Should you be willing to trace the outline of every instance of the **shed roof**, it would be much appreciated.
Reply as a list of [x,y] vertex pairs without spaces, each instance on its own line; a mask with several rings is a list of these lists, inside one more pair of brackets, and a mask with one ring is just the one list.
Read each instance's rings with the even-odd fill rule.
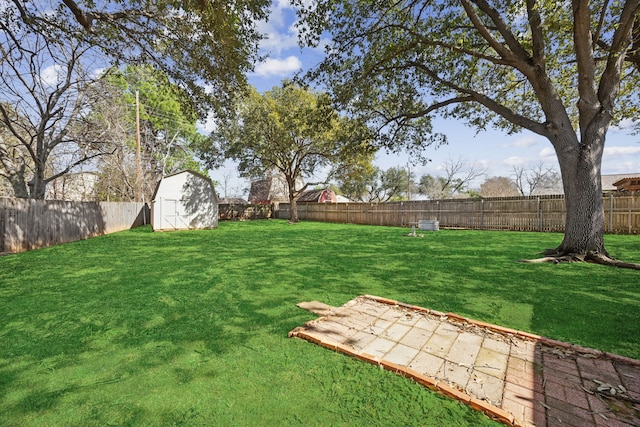
[[154,201],[155,199],[161,183],[163,179],[165,179],[182,174],[187,173],[197,176],[209,182],[213,189],[213,183],[211,179],[207,176],[194,170],[186,169],[166,175],[159,180],[156,185],[154,192],[150,201]]

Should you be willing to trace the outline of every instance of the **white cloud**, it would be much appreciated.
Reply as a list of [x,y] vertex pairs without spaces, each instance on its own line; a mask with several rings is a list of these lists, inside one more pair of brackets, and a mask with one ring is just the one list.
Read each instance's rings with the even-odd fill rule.
[[544,159],[547,159],[553,157],[555,158],[556,156],[555,150],[551,147],[546,147],[540,151],[539,156]]
[[198,121],[197,124],[197,128],[200,132],[204,134],[208,134],[212,132],[217,128],[217,124],[215,120],[215,117],[213,113],[209,113],[204,121]]
[[273,2],[269,19],[258,23],[258,31],[267,37],[260,42],[260,49],[266,53],[279,55],[285,50],[292,48],[297,47],[298,31],[295,25],[295,11],[292,9],[287,0],[278,0]]
[[510,166],[521,166],[529,162],[530,160],[531,159],[521,157],[513,156],[508,158],[504,159],[503,163]]
[[603,161],[602,168],[602,174],[635,174],[640,172],[640,162],[636,161],[623,161],[625,162],[617,161],[611,162]]
[[509,146],[517,148],[525,148],[530,147],[537,144],[538,142],[536,138],[532,136],[525,136],[520,138],[519,138],[509,144]]
[[57,84],[61,82],[65,72],[65,69],[61,66],[56,64],[47,67],[41,70],[40,74],[40,78],[43,84],[52,86]]
[[637,173],[640,169],[640,145],[636,145],[634,146],[619,146],[605,147],[602,164],[602,173],[607,174]]
[[278,76],[283,77],[301,69],[302,67],[302,63],[298,57],[294,56],[290,56],[284,59],[273,59],[269,58],[255,67],[255,75],[263,77]]
[[640,155],[640,146],[615,146],[613,147],[605,147],[604,152],[604,156],[608,157],[629,156],[636,155]]
[[286,21],[285,16],[285,11],[289,10],[293,10],[292,6],[290,5],[289,0],[276,0],[272,2],[272,7],[269,19],[269,22],[273,24],[278,27],[283,27]]
[[266,38],[260,42],[260,46],[261,50],[271,53],[278,54],[285,50],[298,47],[298,38],[297,29],[293,29],[297,31],[290,30],[286,32],[270,31],[264,32]]
[[99,67],[101,68],[95,68],[90,74],[91,78],[96,79],[97,79],[104,75],[104,74],[107,70],[107,68],[103,67]]

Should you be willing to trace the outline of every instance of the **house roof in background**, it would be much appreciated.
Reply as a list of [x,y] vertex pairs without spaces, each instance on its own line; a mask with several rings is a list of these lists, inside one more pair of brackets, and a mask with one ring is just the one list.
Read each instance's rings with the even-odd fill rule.
[[321,189],[319,190],[309,190],[302,193],[297,200],[297,201],[302,202],[317,202],[325,190]]
[[344,203],[353,202],[353,200],[345,196],[341,195],[336,195],[336,199],[338,203]]
[[252,181],[249,196],[249,203],[262,203],[283,202],[288,201],[287,188],[286,182],[283,177],[275,176]]
[[258,201],[265,201],[270,200],[270,195],[272,183],[272,178],[268,178],[252,181],[249,196],[249,202],[254,203]]
[[613,184],[625,178],[636,177],[640,177],[640,172],[635,173],[614,174],[610,175],[602,175],[601,180],[602,178],[602,191],[617,191],[617,187]]
[[228,198],[220,198],[219,200],[219,204],[228,204],[243,205],[248,203],[245,199],[238,197],[230,197]]

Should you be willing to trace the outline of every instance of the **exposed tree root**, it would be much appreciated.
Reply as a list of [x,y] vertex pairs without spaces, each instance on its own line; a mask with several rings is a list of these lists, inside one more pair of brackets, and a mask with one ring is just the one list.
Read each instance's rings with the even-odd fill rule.
[[602,254],[596,253],[588,254],[587,261],[603,265],[612,266],[622,268],[632,269],[636,270],[640,270],[640,264],[636,263],[631,263],[618,260]]
[[585,254],[569,253],[559,253],[556,249],[551,249],[540,253],[545,256],[540,258],[524,260],[519,260],[519,262],[528,263],[543,263],[550,262],[555,264],[568,262],[589,262],[603,265],[629,269],[640,270],[640,264],[626,262],[614,259],[605,254],[594,252],[589,252]]
[[519,262],[526,263],[544,263],[548,262],[556,264],[566,262],[581,262],[585,260],[583,259],[581,260],[575,257],[568,255],[562,256],[547,256],[539,258],[533,259],[527,259],[519,260]]

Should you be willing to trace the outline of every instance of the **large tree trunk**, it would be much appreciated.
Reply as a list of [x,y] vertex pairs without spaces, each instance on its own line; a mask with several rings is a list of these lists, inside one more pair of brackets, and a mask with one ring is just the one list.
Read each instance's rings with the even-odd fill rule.
[[585,257],[591,254],[599,254],[607,256],[603,240],[604,226],[604,213],[601,178],[601,164],[604,147],[604,129],[597,130],[583,134],[583,141],[577,143],[575,134],[564,136],[573,142],[562,141],[554,143],[562,175],[566,208],[564,240],[556,250],[557,255],[567,255],[572,254]]
[[29,198],[29,192],[27,187],[26,178],[26,166],[24,163],[17,169],[9,169],[8,167],[4,176],[10,183],[12,187],[14,193],[14,197],[19,198]]
[[556,151],[562,175],[566,210],[564,239],[558,247],[544,252],[546,257],[534,260],[522,260],[526,262],[536,262],[589,261],[601,264],[640,270],[640,264],[623,262],[609,257],[604,244],[604,212],[601,177],[601,166],[605,143],[605,136],[609,121],[605,114],[595,117],[579,139],[570,126],[563,126],[567,131],[553,133],[550,139]]
[[285,173],[285,178],[287,183],[290,206],[290,217],[289,222],[294,223],[300,222],[299,221],[297,209],[297,198],[300,193],[296,194],[295,183],[296,181],[294,176],[289,173]]
[[290,197],[290,222],[295,222],[293,223],[299,222],[298,214],[297,209],[297,205],[295,197]]
[[28,183],[30,188],[30,199],[39,199],[41,200],[45,198],[46,190],[46,184],[44,167],[40,167],[40,165],[36,164],[34,175],[33,179]]
[[604,216],[600,169],[600,165],[595,165],[589,159],[579,161],[572,178],[564,184],[566,209],[564,238],[558,249],[562,254],[573,253],[586,255],[591,252],[606,254],[603,238],[604,226]]
[[29,198],[29,192],[25,181],[24,174],[20,175],[14,175],[9,178],[12,187],[14,192],[14,196],[17,198]]

